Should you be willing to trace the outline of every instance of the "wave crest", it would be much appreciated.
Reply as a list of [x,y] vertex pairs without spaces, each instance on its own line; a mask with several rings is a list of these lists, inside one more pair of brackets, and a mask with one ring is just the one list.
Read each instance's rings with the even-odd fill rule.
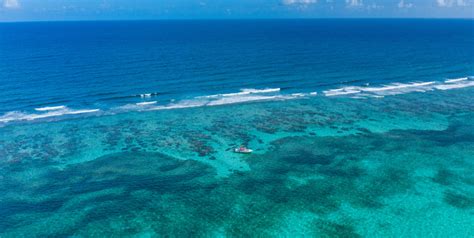
[[[311,97],[319,95],[316,91],[305,93],[294,93],[282,94],[280,88],[276,88],[252,89],[242,89],[238,92],[221,94],[215,94],[195,97],[190,99],[177,100],[171,99],[168,104],[158,104],[158,101],[146,101],[128,104],[121,106],[105,110],[105,114],[109,114],[120,113],[130,111],[143,111],[164,110],[224,105],[253,102],[287,100]],[[437,90],[445,90],[456,89],[474,86],[474,77],[469,76],[460,78],[447,79],[443,81],[416,82],[406,83],[394,83],[386,85],[376,86],[348,86],[322,91],[324,96],[331,97],[340,97],[363,98],[371,97],[378,98],[390,95],[394,95],[415,92],[423,92]],[[57,106],[50,106],[35,108],[33,113],[14,111],[6,113],[0,117],[0,126],[10,122],[23,121],[30,121],[53,118],[54,120],[70,115],[83,115],[96,114],[102,110],[98,109],[71,109],[63,105]],[[147,98],[157,95],[156,93],[138,95],[143,98]]]
[[133,104],[129,104],[116,108],[116,111],[129,111],[131,110],[142,111],[163,110],[210,106],[215,106],[231,104],[243,103],[261,101],[284,100],[299,98],[311,95],[316,95],[315,91],[309,94],[297,93],[285,95],[286,94],[280,94],[280,88],[267,88],[265,89],[242,89],[238,92],[234,93],[218,94],[199,96],[189,99],[177,101],[173,100],[168,105],[156,105],[156,101],[150,102],[145,102]]
[[36,108],[35,111],[45,112],[43,113],[28,113],[16,111],[8,112],[1,116],[0,117],[0,123],[5,123],[19,121],[31,121],[40,119],[44,119],[63,116],[69,115],[73,115],[86,114],[96,113],[100,111],[99,109],[71,109],[65,106],[59,106],[55,107]]
[[394,95],[410,93],[415,92],[423,92],[437,90],[445,90],[462,88],[474,86],[474,80],[472,80],[472,77],[462,77],[464,78],[450,79],[443,81],[445,82],[436,81],[422,82],[400,83],[394,83],[387,85],[383,85],[378,87],[360,86],[348,86],[340,88],[335,89],[331,89],[323,91],[324,95],[329,97],[336,96],[347,96],[356,98],[373,97],[382,97],[390,95]]

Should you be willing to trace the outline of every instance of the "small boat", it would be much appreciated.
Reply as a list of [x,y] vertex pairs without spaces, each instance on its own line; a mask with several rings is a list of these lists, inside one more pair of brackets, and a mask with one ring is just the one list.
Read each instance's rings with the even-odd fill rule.
[[254,151],[243,146],[242,146],[238,148],[235,148],[234,151],[236,153],[249,154],[253,152]]

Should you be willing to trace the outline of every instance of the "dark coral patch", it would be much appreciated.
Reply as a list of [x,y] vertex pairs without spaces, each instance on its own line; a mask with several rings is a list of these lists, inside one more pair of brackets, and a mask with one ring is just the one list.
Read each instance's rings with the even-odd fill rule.
[[[2,180],[5,190],[15,190],[33,197],[47,194],[43,201],[8,200],[5,204],[14,207],[4,215],[4,222],[0,229],[7,231],[16,228],[10,224],[25,224],[32,221],[21,217],[28,213],[28,206],[36,214],[62,212],[81,215],[78,222],[67,227],[61,232],[45,231],[44,236],[59,235],[65,236],[86,235],[91,224],[102,226],[111,221],[135,221],[138,215],[155,232],[164,236],[209,237],[217,230],[228,236],[272,236],[276,224],[280,224],[289,212],[312,212],[319,218],[310,225],[316,237],[358,237],[356,222],[330,221],[327,216],[348,205],[356,209],[363,208],[377,214],[377,209],[393,205],[386,202],[393,196],[411,192],[415,183],[413,172],[423,162],[397,153],[401,150],[415,151],[414,155],[427,150],[433,141],[420,139],[419,132],[399,131],[377,134],[361,129],[359,135],[336,137],[289,137],[273,142],[269,151],[264,154],[256,153],[245,157],[251,170],[238,171],[231,169],[232,174],[227,178],[216,178],[214,169],[203,163],[191,160],[180,160],[163,154],[142,152],[150,145],[159,146],[187,146],[213,164],[225,163],[227,158],[216,158],[211,143],[213,139],[197,130],[186,131],[180,138],[185,142],[180,145],[176,142],[157,139],[143,140],[138,122],[128,122],[129,129],[124,134],[114,135],[114,129],[108,129],[103,133],[111,133],[104,143],[117,143],[128,152],[107,155],[85,163],[72,165],[60,170],[46,163],[32,168],[49,167],[49,171],[38,175],[33,186],[6,178]],[[228,145],[229,150],[256,138],[247,133],[244,126],[226,127],[226,119],[216,119],[208,129],[210,134],[217,133],[236,142]],[[431,180],[436,183],[451,186],[469,182],[471,177],[448,170],[440,170]],[[304,129],[290,126],[292,118],[285,110],[276,110],[272,112],[286,117],[267,121],[262,118],[258,121],[262,127],[271,128],[277,127],[287,131]],[[473,207],[469,194],[447,190],[443,201],[461,209],[469,209]],[[128,225],[114,235],[135,234],[141,231],[139,226]],[[314,120],[310,123],[331,125],[335,120],[347,120],[334,114],[323,121]],[[19,163],[5,169],[12,173],[20,173],[29,166]],[[170,124],[169,128],[160,132],[169,133],[175,125]],[[295,122],[303,125],[308,119],[300,119]],[[71,144],[64,144],[70,151],[75,149]],[[431,160],[433,168],[441,168],[439,164],[433,165],[436,160]],[[343,131],[350,127],[336,127]],[[43,163],[49,160],[37,160]]]
[[444,202],[454,207],[461,209],[470,209],[474,208],[474,197],[470,195],[466,195],[461,193],[462,192],[456,192],[451,190],[447,190],[444,194]]
[[309,151],[303,150],[301,150],[297,152],[291,152],[287,155],[284,155],[280,158],[282,159],[286,162],[292,164],[304,164],[315,165],[317,164],[322,165],[326,165],[330,164],[333,160],[333,157],[331,156],[326,155],[322,154],[315,154]]
[[320,237],[328,237],[349,238],[355,238],[362,237],[355,231],[355,227],[354,227],[350,224],[341,224],[333,222],[331,222],[323,220],[319,220],[315,222],[315,228],[319,231],[317,236]]
[[439,169],[436,174],[432,179],[433,182],[443,185],[447,186],[451,185],[456,182],[458,178],[457,177],[453,172],[447,169]]
[[[126,152],[108,155],[85,163],[72,165],[63,170],[52,169],[40,177],[35,179],[38,184],[33,187],[25,185],[23,193],[28,193],[33,197],[48,195],[46,199],[40,201],[12,200],[0,205],[3,217],[0,226],[4,230],[12,229],[19,221],[12,223],[7,221],[14,219],[12,215],[34,213],[55,212],[60,209],[64,211],[79,212],[87,206],[96,207],[85,214],[84,222],[89,223],[99,221],[142,209],[148,203],[153,201],[146,197],[136,198],[131,195],[138,191],[148,191],[162,195],[169,194],[174,196],[190,195],[184,197],[192,201],[194,196],[201,197],[215,188],[215,172],[212,168],[197,161],[185,160],[179,160],[169,156],[157,153]],[[65,204],[69,204],[82,195],[99,193],[112,189],[123,191],[119,194],[97,195],[90,199],[64,207]],[[73,227],[69,229],[76,230],[80,227]]]

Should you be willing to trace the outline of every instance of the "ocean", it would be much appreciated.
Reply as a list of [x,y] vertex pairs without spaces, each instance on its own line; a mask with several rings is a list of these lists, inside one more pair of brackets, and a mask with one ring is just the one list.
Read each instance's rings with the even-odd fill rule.
[[[474,21],[437,19],[319,19],[315,20],[196,20],[0,23],[0,192],[0,237],[49,236],[61,237],[120,236],[155,237],[253,237],[470,237],[474,236],[474,78]],[[232,153],[240,144],[253,149],[253,154]]]

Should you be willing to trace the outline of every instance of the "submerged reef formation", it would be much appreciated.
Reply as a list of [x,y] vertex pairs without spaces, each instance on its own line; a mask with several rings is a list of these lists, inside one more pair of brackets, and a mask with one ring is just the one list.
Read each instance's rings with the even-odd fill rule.
[[[411,204],[413,200],[425,201],[433,193],[439,199],[432,200],[430,205],[434,211],[450,207],[469,213],[473,210],[472,191],[457,188],[472,188],[473,175],[467,172],[474,169],[472,162],[463,160],[462,156],[473,151],[455,144],[450,148],[444,147],[436,148],[437,140],[452,129],[440,132],[426,131],[396,131],[383,134],[356,135],[343,137],[287,137],[273,142],[268,152],[251,156],[246,159],[251,170],[236,172],[225,178],[216,177],[216,169],[202,162],[191,160],[183,160],[155,152],[119,152],[59,169],[44,161],[31,160],[27,162],[10,164],[1,169],[10,173],[1,179],[1,189],[7,193],[1,195],[2,205],[1,229],[6,237],[24,234],[33,231],[40,236],[121,235],[146,233],[152,235],[203,236],[250,236],[257,234],[270,237],[284,232],[323,237],[357,237],[363,235],[368,222],[360,219],[368,213],[375,218],[371,221],[380,234],[395,235],[399,226],[428,226],[424,216],[424,205]],[[402,224],[403,217],[407,218],[418,213],[419,224]],[[461,231],[470,232],[468,224],[455,219]],[[474,143],[474,135],[469,135],[465,143]],[[401,219],[385,219],[385,216],[397,216]],[[26,174],[27,168],[34,170],[35,174]],[[402,201],[394,202],[399,196],[404,197]],[[452,170],[440,169],[449,166]],[[403,154],[397,152],[404,147]],[[427,152],[433,152],[428,159]]]
[[[415,106],[407,94],[405,99],[394,98],[390,101],[304,100],[288,102],[274,102],[158,112],[124,114],[50,123],[18,125],[2,128],[0,150],[0,233],[0,237],[43,236],[177,236],[182,237],[257,236],[364,237],[377,235],[385,237],[434,235],[454,237],[468,237],[474,234],[472,227],[474,207],[474,129],[471,122],[473,106],[468,103],[449,103],[450,96],[442,104],[422,100]],[[255,150],[251,155],[234,154],[230,149],[243,144]],[[435,105],[429,110],[424,110],[423,105]],[[455,96],[463,98],[468,96],[460,94]]]

